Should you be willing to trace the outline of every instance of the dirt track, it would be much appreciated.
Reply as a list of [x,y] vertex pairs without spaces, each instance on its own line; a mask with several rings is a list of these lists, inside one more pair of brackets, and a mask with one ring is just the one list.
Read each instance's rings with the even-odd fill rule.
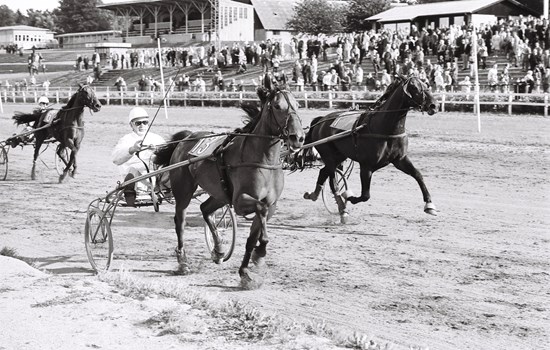
[[[288,175],[278,211],[270,223],[266,281],[261,290],[240,292],[237,271],[244,249],[248,225],[243,219],[233,259],[220,267],[211,263],[205,249],[202,224],[197,205],[192,206],[187,229],[188,254],[193,272],[191,276],[172,276],[176,263],[173,251],[176,243],[172,225],[173,206],[164,204],[158,214],[150,208],[120,210],[114,231],[117,254],[114,269],[123,267],[146,279],[188,285],[198,292],[228,299],[242,300],[266,313],[275,313],[302,322],[325,320],[334,329],[350,334],[355,331],[395,345],[394,349],[423,346],[435,349],[545,349],[549,344],[550,315],[549,272],[550,212],[549,189],[550,120],[539,117],[517,116],[482,116],[482,133],[477,133],[475,115],[441,113],[431,117],[412,112],[407,121],[411,158],[423,174],[439,213],[436,218],[424,214],[420,190],[414,180],[391,166],[374,173],[371,201],[351,207],[349,224],[344,226],[326,212],[321,201],[313,203],[302,199],[303,192],[313,190],[318,170],[309,170]],[[86,258],[83,242],[84,213],[89,202],[114,187],[118,179],[116,167],[110,163],[110,150],[126,130],[125,121],[129,108],[105,107],[100,113],[86,117],[86,135],[79,157],[79,174],[75,179],[59,186],[53,164],[53,149],[42,154],[39,181],[30,182],[31,148],[10,150],[10,168],[7,181],[1,183],[0,248],[7,246],[16,249],[22,256],[36,258],[38,266],[71,286],[95,279]],[[154,131],[166,136],[184,127],[196,130],[228,130],[240,125],[240,111],[231,109],[170,109],[168,120],[160,112]],[[4,105],[4,114],[0,114],[0,140],[6,139],[15,130],[9,118],[15,110],[29,110],[31,106]],[[305,125],[322,111],[301,111]],[[357,167],[350,180],[354,193],[359,191]],[[7,295],[0,285],[0,307],[16,294]],[[5,348],[18,344],[18,337],[12,334],[14,341]]]

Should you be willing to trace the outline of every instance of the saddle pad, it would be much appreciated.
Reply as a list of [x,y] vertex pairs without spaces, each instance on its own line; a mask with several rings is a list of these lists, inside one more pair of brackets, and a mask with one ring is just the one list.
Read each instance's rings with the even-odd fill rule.
[[203,138],[198,141],[189,152],[188,154],[192,156],[208,156],[212,155],[215,150],[221,145],[222,145],[227,136],[225,135],[215,136],[211,137]]
[[335,129],[344,131],[348,131],[352,129],[354,124],[357,119],[361,114],[361,112],[355,111],[349,111],[351,112],[347,112],[343,113],[332,122],[330,126]]

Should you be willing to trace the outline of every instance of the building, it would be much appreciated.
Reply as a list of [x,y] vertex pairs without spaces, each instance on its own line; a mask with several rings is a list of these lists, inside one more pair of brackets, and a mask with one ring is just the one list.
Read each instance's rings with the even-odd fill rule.
[[[135,1],[127,1],[98,5],[99,8],[112,11],[118,17],[122,17],[125,26],[121,28],[123,40],[134,45],[153,44],[156,37],[161,36],[166,43],[180,43],[194,41],[209,41],[213,40],[226,41],[247,41],[254,40],[254,11],[252,5],[241,2],[226,0],[139,0]],[[218,2],[218,7],[210,4]]]
[[59,42],[59,46],[65,49],[78,48],[83,48],[89,46],[88,44],[91,44],[107,42],[122,42],[121,31],[109,30],[107,31],[83,32],[76,33],[72,33],[60,34],[55,36]]
[[38,48],[50,48],[56,46],[57,43],[54,39],[54,33],[47,29],[22,25],[17,25],[15,26],[0,27],[0,46],[5,47],[11,44],[16,44],[18,48],[29,49],[33,47]]
[[526,16],[531,15],[538,17],[542,15],[535,10],[515,0],[465,0],[461,1],[449,1],[406,6],[401,6],[395,7],[366,19],[376,27],[381,27],[396,30],[403,28],[409,28],[413,23],[418,29],[430,26],[433,28],[438,27],[445,27],[452,25],[492,23],[497,21],[497,19],[522,15]]

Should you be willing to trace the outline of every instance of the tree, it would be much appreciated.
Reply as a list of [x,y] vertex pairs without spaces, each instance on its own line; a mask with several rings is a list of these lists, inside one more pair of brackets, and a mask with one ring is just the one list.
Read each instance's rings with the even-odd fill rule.
[[345,7],[332,4],[325,0],[305,0],[295,5],[293,15],[287,23],[287,28],[303,33],[314,35],[324,34],[329,35],[336,33],[342,32],[343,28],[343,24],[345,17]]
[[49,10],[44,11],[29,9],[27,9],[28,25],[41,28],[46,28],[52,31],[56,31],[56,19],[54,15]]
[[27,18],[26,16],[22,14],[20,10],[17,10],[15,14],[15,24],[18,25],[27,25]]
[[60,5],[53,12],[57,19],[57,25],[60,32],[67,33],[85,32],[92,31],[110,30],[113,17],[110,11],[100,9],[95,6],[102,4],[102,0],[60,0]]
[[11,26],[15,24],[15,13],[6,5],[1,5],[0,8],[0,27],[7,26]]
[[363,31],[368,29],[367,23],[365,21],[366,18],[370,17],[386,10],[390,7],[391,0],[350,0],[348,9],[346,15],[346,23],[345,23],[347,31]]

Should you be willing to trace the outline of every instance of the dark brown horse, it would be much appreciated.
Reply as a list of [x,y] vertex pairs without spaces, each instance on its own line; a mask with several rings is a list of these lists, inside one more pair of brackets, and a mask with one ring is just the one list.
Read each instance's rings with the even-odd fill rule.
[[400,170],[413,177],[418,183],[422,192],[425,205],[424,211],[429,214],[436,215],[435,207],[432,203],[430,195],[426,187],[421,174],[413,165],[407,154],[408,140],[405,130],[406,117],[409,110],[414,108],[426,112],[430,115],[436,113],[437,105],[428,87],[422,81],[415,77],[407,78],[396,77],[396,79],[387,89],[372,111],[349,113],[351,112],[335,112],[323,117],[314,118],[306,137],[306,144],[332,136],[342,131],[330,126],[340,117],[353,118],[354,123],[348,135],[342,138],[315,146],[322,159],[324,166],[319,173],[316,189],[311,193],[305,193],[304,198],[315,201],[328,177],[331,190],[338,204],[342,224],[347,221],[346,201],[335,189],[335,172],[342,162],[348,158],[360,163],[361,196],[349,196],[346,200],[353,204],[370,200],[370,185],[373,172],[391,163]]
[[[40,149],[44,141],[49,138],[54,138],[59,144],[57,151],[58,156],[65,164],[65,168],[59,178],[60,183],[64,180],[68,173],[73,177],[77,170],[76,156],[84,136],[84,123],[83,118],[84,108],[87,107],[96,112],[100,111],[102,106],[91,87],[87,85],[81,85],[77,91],[73,94],[68,103],[59,110],[49,110],[43,113],[39,111],[31,114],[19,114],[14,116],[15,123],[19,125],[27,123],[33,123],[33,127],[40,130],[35,130],[35,144],[33,164],[31,175],[33,181],[36,177],[36,162],[40,153]],[[45,116],[49,113],[56,113],[50,120],[52,124],[48,127],[39,129],[47,125]],[[69,158],[65,160],[65,148],[69,148],[71,152]]]
[[[295,151],[303,145],[305,135],[297,112],[298,104],[293,95],[282,86],[273,86],[267,76],[265,86],[258,89],[258,95],[261,101],[261,109],[254,107],[243,108],[251,119],[245,127],[232,133],[211,157],[170,171],[170,180],[176,205],[174,218],[178,244],[176,251],[181,273],[189,273],[183,242],[184,225],[187,208],[198,186],[211,196],[199,207],[212,233],[215,247],[211,257],[216,263],[220,263],[224,256],[224,248],[211,216],[216,210],[227,204],[232,205],[237,215],[255,214],[247,241],[245,254],[239,270],[242,287],[246,289],[258,288],[261,284],[261,278],[249,270],[249,261],[260,267],[266,254],[268,239],[266,223],[275,211],[275,207],[284,187],[284,178],[280,157],[282,139]],[[175,146],[169,145],[157,152],[155,163],[159,165],[173,164],[192,158],[193,151],[201,147],[199,143],[211,136],[210,132],[195,132]]]

